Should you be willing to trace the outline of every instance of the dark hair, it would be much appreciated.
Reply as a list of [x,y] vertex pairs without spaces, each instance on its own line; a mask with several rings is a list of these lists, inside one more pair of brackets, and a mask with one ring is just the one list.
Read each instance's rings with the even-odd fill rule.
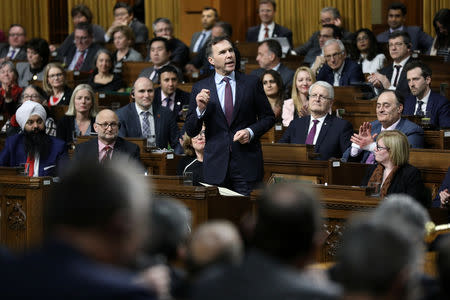
[[26,37],[26,29],[21,24],[17,24],[13,23],[15,24],[11,24],[8,30],[8,34],[9,32],[9,30],[14,27],[18,27],[22,28],[23,32],[24,30],[24,34]]
[[102,53],[106,54],[110,58],[111,64],[110,68],[108,71],[109,74],[111,74],[113,73],[114,65],[113,61],[113,57],[112,53],[108,50],[104,48],[100,48],[95,55],[94,60],[95,67],[94,70],[94,74],[97,74],[98,72],[97,66],[96,66],[98,58]]
[[353,60],[357,60],[361,59],[360,52],[357,46],[357,39],[358,35],[362,32],[366,34],[368,36],[369,42],[369,47],[367,55],[367,59],[368,61],[372,61],[379,53],[378,47],[378,43],[374,34],[370,29],[366,28],[361,28],[354,34],[354,38],[353,45],[354,43],[355,56],[351,58],[355,59]]
[[225,36],[218,36],[220,37],[216,37],[209,41],[206,47],[206,58],[210,57],[212,54],[212,46],[225,40],[228,41],[233,47],[233,44],[229,37]]
[[172,32],[173,30],[173,26],[171,21],[169,20],[171,19],[161,17],[160,18],[156,18],[152,24],[152,28],[154,32],[155,30],[155,28],[157,24],[161,22],[166,24],[170,26]]
[[218,20],[219,18],[218,16],[218,12],[216,8],[208,6],[205,6],[202,11],[208,10],[212,10],[214,11],[215,19]]
[[148,48],[150,51],[151,46],[154,42],[159,41],[163,42],[164,46],[166,51],[169,52],[171,51],[171,45],[167,39],[163,37],[156,37],[152,39],[148,42]]
[[320,203],[312,188],[297,182],[282,182],[267,187],[263,194],[257,201],[258,218],[254,231],[254,246],[258,249],[273,257],[286,263],[290,263],[297,258],[308,255],[313,248],[315,236],[320,229],[321,220],[320,211]]
[[284,91],[284,87],[282,78],[279,72],[272,69],[268,69],[270,70],[265,70],[260,77],[261,83],[263,83],[264,77],[266,74],[270,74],[273,77],[278,88],[277,98],[278,98],[277,104],[281,107],[284,99],[283,100]]
[[259,6],[262,4],[271,4],[273,7],[274,11],[276,11],[276,2],[273,0],[260,0],[259,3],[258,7]]
[[131,6],[124,2],[118,2],[114,5],[113,9],[113,13],[116,9],[121,8],[125,8],[127,11],[129,15],[133,15],[133,10]]
[[404,106],[405,100],[404,102],[404,97],[401,93],[396,90],[394,91],[395,90],[383,89],[378,96],[378,98],[384,93],[392,93],[394,94],[396,98],[397,104],[400,104]]
[[73,19],[76,15],[80,14],[86,17],[88,23],[92,23],[92,20],[93,16],[91,11],[88,6],[81,4],[74,6],[71,11],[71,16]]
[[93,28],[92,24],[85,22],[80,22],[82,23],[78,23],[75,27],[75,30],[82,30],[87,32],[88,34],[88,36],[92,37],[93,35]]
[[341,40],[343,36],[342,29],[333,24],[325,24],[321,26],[324,28],[332,28],[333,32],[333,38]]
[[426,80],[427,76],[431,78],[432,74],[432,69],[427,65],[421,61],[419,60],[413,60],[411,61],[405,65],[404,69],[405,75],[409,71],[416,68],[420,68],[421,70],[421,76],[423,76]]
[[411,38],[409,34],[407,32],[403,31],[395,31],[389,35],[389,40],[394,39],[398,37],[402,37],[403,39],[403,41],[410,49],[411,45]]
[[223,29],[224,34],[231,38],[232,34],[232,27],[230,23],[223,21],[217,21],[213,27],[219,27]]
[[259,43],[259,46],[266,44],[270,52],[274,53],[277,58],[281,58],[282,56],[282,50],[281,46],[279,42],[273,39],[267,39],[269,40],[265,40]]
[[[436,32],[436,37],[435,49],[439,49],[446,48],[450,47],[450,9],[446,8],[439,10],[436,14],[433,20],[433,24]],[[447,35],[441,34],[437,24],[438,21],[445,29],[447,29],[448,34]]]
[[173,73],[177,75],[177,81],[178,79],[178,72],[176,68],[172,65],[169,64],[164,66],[158,70],[158,74],[160,75],[167,72]]
[[50,52],[49,49],[49,45],[47,41],[41,38],[33,38],[26,43],[26,48],[34,50],[42,59],[42,67],[43,67],[48,64]]
[[388,7],[388,11],[391,10],[401,10],[403,16],[405,16],[407,14],[407,10],[406,6],[403,3],[397,2],[393,3],[391,3]]

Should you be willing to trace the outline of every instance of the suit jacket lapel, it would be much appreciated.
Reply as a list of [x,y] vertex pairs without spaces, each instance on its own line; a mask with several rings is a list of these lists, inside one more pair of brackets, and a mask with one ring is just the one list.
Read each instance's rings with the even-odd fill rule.
[[[137,131],[137,135],[136,136],[140,137],[142,136],[142,132],[141,127],[140,117],[137,112],[136,108],[136,104],[134,102],[129,105],[131,105],[130,110],[131,108],[131,114],[130,116],[132,120],[133,123],[134,121],[134,125]],[[129,132],[130,136],[132,133],[133,132]]]
[[332,116],[328,114],[327,115],[326,117],[319,133],[319,135],[316,141],[316,145],[320,145],[323,141],[326,135],[328,130],[332,125]]
[[159,110],[155,109],[157,108],[152,108],[153,112],[154,125],[155,131],[156,144],[158,145],[161,144],[159,140],[162,139],[161,128],[161,121],[159,115]]
[[309,132],[309,125],[311,121],[311,116],[306,116],[308,117],[302,117],[304,129],[302,133],[301,131],[300,134],[301,134],[299,143],[301,144],[305,144],[307,136]]
[[236,71],[235,70],[236,88],[235,97],[233,110],[232,123],[236,118],[241,104],[244,100],[245,80],[240,78],[242,76]]
[[225,123],[227,123],[227,121],[224,112],[220,103],[216,86],[215,80],[215,76],[213,75],[209,77],[210,81],[209,85],[210,87],[210,101],[215,103],[216,109],[216,113],[222,118]]

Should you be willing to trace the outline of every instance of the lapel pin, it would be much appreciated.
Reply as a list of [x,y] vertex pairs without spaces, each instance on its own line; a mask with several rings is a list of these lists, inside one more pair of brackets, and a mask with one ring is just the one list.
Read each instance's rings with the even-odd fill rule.
[[181,103],[179,102],[178,102],[176,103],[178,107]]

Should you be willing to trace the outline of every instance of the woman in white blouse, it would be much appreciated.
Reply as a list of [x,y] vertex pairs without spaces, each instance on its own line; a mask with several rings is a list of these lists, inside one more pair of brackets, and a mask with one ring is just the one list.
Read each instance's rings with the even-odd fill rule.
[[383,68],[386,58],[384,54],[380,53],[379,54],[377,41],[375,36],[372,31],[366,28],[362,28],[355,33],[356,39],[356,45],[355,49],[356,51],[354,59],[361,64],[363,73],[371,74],[376,72]]

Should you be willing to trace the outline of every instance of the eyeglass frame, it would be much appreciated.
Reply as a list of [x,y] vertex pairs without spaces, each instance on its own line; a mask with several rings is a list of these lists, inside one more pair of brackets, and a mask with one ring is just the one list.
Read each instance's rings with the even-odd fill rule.
[[120,122],[102,123],[94,122],[99,126],[104,130],[105,130],[109,127],[111,127],[111,129],[120,128]]

